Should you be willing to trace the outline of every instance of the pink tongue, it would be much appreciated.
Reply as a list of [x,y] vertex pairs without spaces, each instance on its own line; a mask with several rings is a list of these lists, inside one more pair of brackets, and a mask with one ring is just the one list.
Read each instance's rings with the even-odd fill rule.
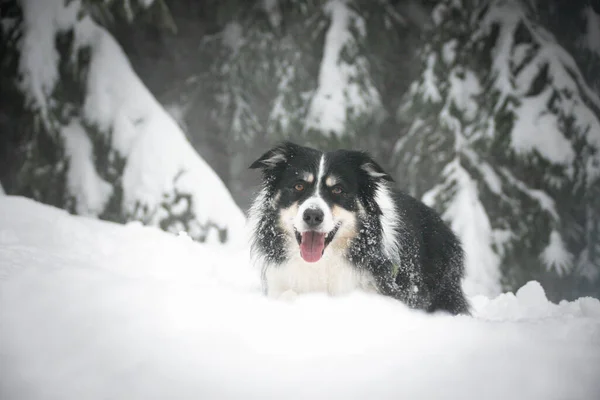
[[315,262],[319,260],[322,256],[323,251],[325,246],[325,233],[313,232],[314,231],[303,232],[300,247],[300,252],[303,259],[308,262]]

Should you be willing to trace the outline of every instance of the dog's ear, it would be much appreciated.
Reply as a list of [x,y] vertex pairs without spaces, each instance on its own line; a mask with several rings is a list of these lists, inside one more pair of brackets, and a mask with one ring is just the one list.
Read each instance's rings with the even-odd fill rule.
[[292,157],[295,152],[295,150],[298,146],[290,142],[284,142],[269,150],[258,159],[250,165],[249,169],[259,169],[268,170],[273,169],[279,165],[288,161]]
[[361,165],[361,169],[365,171],[370,177],[376,180],[383,180],[393,182],[393,178],[388,173],[384,171],[382,167],[370,157],[367,153],[363,153],[363,161]]

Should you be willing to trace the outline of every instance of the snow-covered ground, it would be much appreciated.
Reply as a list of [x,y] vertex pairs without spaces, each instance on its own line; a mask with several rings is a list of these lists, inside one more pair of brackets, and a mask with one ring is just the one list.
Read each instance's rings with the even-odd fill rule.
[[473,297],[474,317],[429,315],[409,310],[396,301],[359,292],[339,299],[320,295],[302,296],[292,303],[269,300],[261,295],[257,276],[248,263],[244,248],[202,245],[137,224],[123,226],[80,217],[21,198],[0,196],[0,399],[112,399],[337,398],[415,399],[430,398],[493,399],[600,399],[600,301],[588,298],[556,305],[547,301],[539,284],[532,281],[515,294],[504,294],[494,299]]

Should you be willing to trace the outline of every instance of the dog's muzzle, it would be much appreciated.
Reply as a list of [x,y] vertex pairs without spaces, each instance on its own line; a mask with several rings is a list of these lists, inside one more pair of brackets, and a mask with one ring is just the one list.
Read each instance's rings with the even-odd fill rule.
[[314,196],[301,205],[294,220],[294,229],[296,238],[300,248],[301,257],[307,262],[318,262],[322,257],[326,247],[332,240],[338,228],[335,223],[330,210],[323,200],[317,196]]

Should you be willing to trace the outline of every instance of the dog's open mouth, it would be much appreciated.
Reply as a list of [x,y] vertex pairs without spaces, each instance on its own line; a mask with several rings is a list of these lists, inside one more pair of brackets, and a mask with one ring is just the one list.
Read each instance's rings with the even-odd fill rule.
[[308,262],[316,262],[320,260],[327,246],[333,239],[339,228],[337,225],[333,230],[328,233],[313,231],[307,231],[300,233],[297,230],[295,233],[296,239],[300,247],[300,254],[303,259]]

